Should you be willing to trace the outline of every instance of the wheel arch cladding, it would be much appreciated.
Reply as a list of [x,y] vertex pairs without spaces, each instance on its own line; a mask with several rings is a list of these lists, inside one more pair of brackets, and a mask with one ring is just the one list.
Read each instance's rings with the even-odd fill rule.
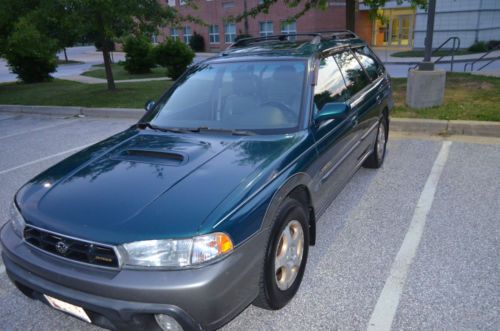
[[274,194],[266,212],[264,220],[263,228],[268,229],[271,227],[278,208],[287,197],[297,200],[305,207],[308,217],[310,241],[309,240],[310,245],[314,245],[316,237],[316,220],[311,193],[309,188],[312,181],[311,177],[305,173],[297,173],[287,179],[284,184],[280,186]]

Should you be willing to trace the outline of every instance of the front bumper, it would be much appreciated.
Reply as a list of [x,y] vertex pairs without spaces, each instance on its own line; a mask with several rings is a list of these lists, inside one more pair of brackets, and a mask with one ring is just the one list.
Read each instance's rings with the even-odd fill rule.
[[223,325],[233,318],[254,300],[258,293],[259,270],[264,257],[263,247],[266,239],[265,233],[259,233],[237,248],[223,260],[203,267],[181,270],[135,270],[131,269],[111,270],[82,265],[61,259],[29,247],[13,231],[9,222],[0,230],[0,238],[3,248],[2,255],[8,276],[22,292],[33,298],[44,301],[42,293],[85,308],[93,323],[111,329],[146,329],[151,330],[159,328],[154,320],[154,314],[166,314],[174,318],[185,330],[208,329],[215,329]]

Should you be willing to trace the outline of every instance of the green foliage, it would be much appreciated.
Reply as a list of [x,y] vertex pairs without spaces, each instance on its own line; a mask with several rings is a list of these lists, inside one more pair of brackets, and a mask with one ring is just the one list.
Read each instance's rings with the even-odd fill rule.
[[178,40],[174,40],[168,37],[164,42],[154,48],[154,56],[157,64],[161,66],[166,67],[168,72],[168,76],[175,80],[180,77],[187,67],[192,61],[195,55],[191,48],[186,45],[182,42]]
[[488,50],[500,49],[500,40],[490,40],[489,42],[488,40],[487,46]]
[[189,44],[192,50],[196,52],[203,52],[205,49],[205,44],[203,36],[199,34],[196,32],[195,31],[190,39],[190,40]]
[[130,36],[126,38],[123,47],[124,51],[126,54],[125,59],[126,59],[124,67],[129,73],[134,74],[139,74],[150,73],[153,66],[154,68],[154,59],[152,53],[153,46],[147,37],[141,35],[139,36]]
[[478,41],[469,47],[468,50],[472,52],[484,52],[488,51],[488,48],[486,42],[482,41]]
[[10,68],[24,83],[30,83],[46,81],[51,79],[50,74],[56,70],[57,63],[55,54],[57,50],[57,42],[41,33],[32,22],[25,18],[22,18],[16,23],[12,32],[7,39],[4,53]]

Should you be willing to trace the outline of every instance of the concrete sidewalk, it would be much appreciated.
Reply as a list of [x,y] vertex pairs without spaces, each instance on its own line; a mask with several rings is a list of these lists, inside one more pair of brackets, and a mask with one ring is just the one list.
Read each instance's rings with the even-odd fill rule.
[[[105,79],[98,78],[85,76],[81,75],[74,75],[70,76],[66,76],[61,78],[61,79],[66,80],[77,82],[85,84],[103,84],[107,83],[107,80]],[[155,78],[132,79],[124,80],[115,80],[114,82],[118,84],[119,83],[145,82],[150,81],[162,81],[171,80],[171,78],[167,77],[157,77]]]

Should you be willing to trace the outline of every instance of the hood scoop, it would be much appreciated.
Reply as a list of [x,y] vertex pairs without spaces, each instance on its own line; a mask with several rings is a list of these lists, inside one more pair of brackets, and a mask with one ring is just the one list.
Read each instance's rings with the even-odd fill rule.
[[139,162],[153,164],[157,164],[174,166],[178,166],[186,162],[187,162],[188,156],[177,152],[169,151],[158,150],[140,149],[126,149],[112,156],[111,155],[111,159],[116,160],[135,162]]

